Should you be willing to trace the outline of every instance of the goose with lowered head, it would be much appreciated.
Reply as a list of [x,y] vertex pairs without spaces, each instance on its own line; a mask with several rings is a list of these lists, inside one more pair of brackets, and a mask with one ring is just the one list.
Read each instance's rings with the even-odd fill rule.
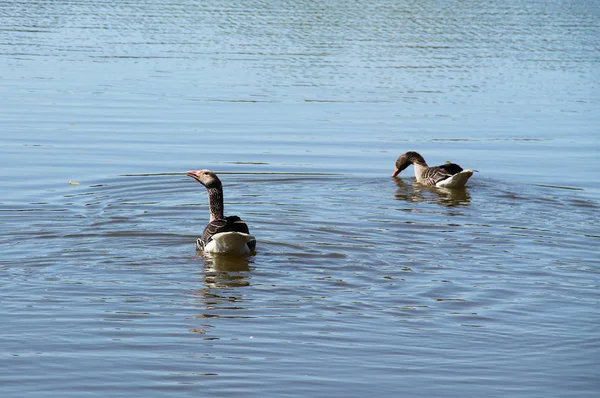
[[457,164],[447,162],[447,163],[439,166],[429,167],[423,157],[418,153],[413,151],[409,151],[399,157],[396,162],[396,167],[392,175],[395,177],[403,170],[412,164],[414,168],[415,177],[418,183],[428,186],[433,186],[447,188],[459,188],[464,187],[468,180],[473,174],[473,170],[465,170]]

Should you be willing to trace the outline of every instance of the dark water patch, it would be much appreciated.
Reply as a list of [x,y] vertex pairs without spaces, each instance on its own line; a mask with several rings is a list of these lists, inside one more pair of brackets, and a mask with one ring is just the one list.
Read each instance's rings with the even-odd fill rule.
[[556,186],[550,185],[534,184],[541,187],[543,187],[555,189],[575,190],[584,190],[581,188],[570,187],[562,186]]

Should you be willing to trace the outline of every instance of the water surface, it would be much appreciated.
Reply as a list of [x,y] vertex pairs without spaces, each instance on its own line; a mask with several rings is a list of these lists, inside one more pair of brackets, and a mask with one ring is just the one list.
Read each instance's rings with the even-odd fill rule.
[[[598,395],[598,325],[599,151],[598,4],[592,1],[442,2],[281,2],[55,1],[6,2],[0,7],[0,97],[0,315],[2,396],[261,396],[465,396],[590,397]],[[201,167],[215,170],[224,182],[226,213],[242,215],[258,239],[257,254],[249,259],[204,258],[195,253],[194,242],[209,218],[205,190],[183,173]],[[445,191],[415,185],[411,167],[394,180],[391,176],[396,157],[408,150],[418,150],[432,165],[451,160],[477,171],[465,190]]]

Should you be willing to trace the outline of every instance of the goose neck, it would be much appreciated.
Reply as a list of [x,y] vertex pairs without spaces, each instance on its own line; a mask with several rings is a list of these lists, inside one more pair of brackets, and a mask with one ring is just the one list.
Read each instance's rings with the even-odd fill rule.
[[210,220],[211,221],[224,218],[224,210],[223,195],[222,188],[215,187],[207,189],[209,202]]

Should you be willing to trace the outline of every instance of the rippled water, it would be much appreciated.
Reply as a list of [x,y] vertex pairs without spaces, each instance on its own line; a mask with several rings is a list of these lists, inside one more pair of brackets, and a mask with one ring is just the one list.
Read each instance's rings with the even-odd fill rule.
[[[0,155],[0,393],[4,396],[302,396],[597,396],[599,385],[599,219],[598,160],[600,7],[593,1],[391,2],[139,1],[5,1],[0,7]],[[249,259],[205,258],[196,255],[193,244],[209,217],[205,190],[183,172],[211,167],[224,182],[226,213],[242,215],[258,240],[257,254]],[[445,191],[415,185],[411,167],[396,179],[390,177],[396,157],[407,150],[419,150],[432,165],[451,160],[477,171],[464,191]]]

